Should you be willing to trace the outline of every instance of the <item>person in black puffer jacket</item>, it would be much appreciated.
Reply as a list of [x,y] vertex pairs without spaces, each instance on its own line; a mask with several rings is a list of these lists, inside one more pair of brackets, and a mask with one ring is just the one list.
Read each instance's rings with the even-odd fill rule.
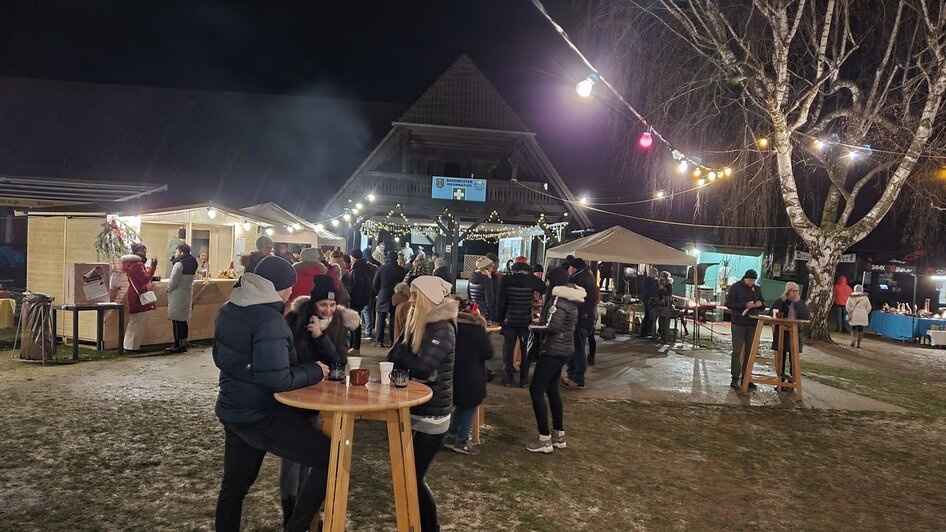
[[262,259],[253,272],[245,274],[236,285],[229,301],[221,307],[216,319],[213,352],[213,359],[220,371],[218,396],[215,411],[225,430],[224,470],[215,515],[215,526],[217,531],[239,531],[244,497],[256,479],[265,455],[269,452],[312,468],[299,492],[297,504],[286,529],[292,531],[307,531],[325,496],[329,457],[330,440],[304,416],[295,410],[276,401],[273,393],[297,389],[320,382],[329,369],[314,362],[300,363],[293,342],[293,336],[282,313],[297,275],[290,264],[281,258],[269,256]]
[[485,361],[492,358],[494,354],[492,343],[486,331],[486,321],[478,314],[472,313],[472,305],[468,302],[459,300],[460,310],[458,316],[457,339],[454,373],[453,413],[447,435],[443,446],[462,454],[478,455],[479,451],[468,440],[477,409],[486,396],[486,372]]
[[[351,298],[350,309],[364,316],[364,311],[369,307],[374,294],[373,281],[377,269],[364,258],[360,250],[355,249],[351,253],[352,262],[350,271],[343,277],[342,281]],[[360,325],[351,335],[350,344],[354,354],[360,354],[362,333]],[[368,321],[366,325],[372,322]]]
[[[539,432],[538,440],[529,444],[526,449],[533,452],[551,453],[553,447],[566,448],[563,418],[563,410],[558,381],[562,368],[574,352],[574,334],[578,321],[578,307],[584,300],[586,296],[584,289],[568,282],[569,274],[564,269],[556,268],[548,273],[549,289],[539,323],[530,327],[531,331],[542,338],[540,353],[530,388],[530,392]],[[545,400],[547,394],[552,415],[553,431],[549,431],[548,411]]]
[[594,365],[593,357],[589,359],[586,349],[588,338],[594,331],[595,323],[597,319],[597,306],[599,299],[599,292],[596,281],[582,258],[575,258],[570,262],[569,271],[571,276],[569,282],[585,290],[586,298],[579,307],[579,315],[575,333],[575,353],[568,363],[568,378],[562,381],[563,386],[570,388],[585,388],[585,375],[588,365]]
[[476,263],[477,271],[473,272],[469,280],[468,289],[469,299],[474,302],[477,306],[481,315],[490,323],[495,322],[497,317],[496,310],[494,281],[492,269],[494,262],[488,258],[482,257]]
[[[293,340],[299,363],[319,362],[326,365],[347,363],[347,357],[349,334],[360,326],[360,318],[359,314],[336,303],[338,295],[334,279],[328,275],[316,275],[313,279],[313,289],[309,296],[300,296],[293,301],[290,312],[285,317],[293,335]],[[280,466],[279,484],[285,527],[294,510],[299,490],[309,469],[284,457]],[[315,422],[317,412],[303,411],[302,413]]]
[[[504,340],[503,350],[504,376],[502,383],[507,386],[514,386],[513,377],[513,362],[516,343],[518,340],[522,354],[527,353],[529,327],[532,323],[533,296],[537,292],[541,293],[545,291],[545,284],[533,275],[531,266],[523,262],[517,262],[512,266],[511,273],[505,276],[501,282],[497,307],[497,322],[502,323]],[[527,387],[530,363],[527,356],[522,356],[519,371],[519,387]],[[516,260],[526,260],[522,257]]]
[[422,530],[427,531],[439,530],[435,500],[425,479],[428,470],[436,453],[441,446],[449,426],[453,392],[453,377],[458,309],[458,301],[445,298],[450,292],[451,286],[437,276],[421,276],[411,283],[411,301],[414,306],[409,315],[402,343],[396,344],[388,354],[388,361],[393,362],[396,368],[409,370],[411,377],[427,385],[433,392],[432,400],[411,409],[412,427],[414,431],[413,443]]

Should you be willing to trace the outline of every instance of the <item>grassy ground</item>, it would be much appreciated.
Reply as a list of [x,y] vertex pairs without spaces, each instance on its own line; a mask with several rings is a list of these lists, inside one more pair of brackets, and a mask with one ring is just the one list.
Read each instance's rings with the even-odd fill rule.
[[[482,455],[475,458],[445,452],[438,455],[430,475],[445,530],[570,530],[789,529],[946,529],[946,440],[945,389],[937,384],[918,396],[916,387],[884,375],[871,375],[870,389],[917,412],[903,415],[587,400],[574,393],[565,396],[569,447],[550,456],[529,454],[522,448],[535,431],[526,392],[491,399]],[[0,427],[0,530],[210,530],[222,458],[222,433],[212,411],[214,383],[173,389],[121,399],[112,389],[61,385],[75,368],[96,372],[109,371],[117,362],[103,361],[44,372],[7,362],[0,365]],[[391,530],[394,519],[384,432],[380,424],[359,421],[356,432],[350,503],[349,530]],[[244,513],[244,530],[278,530],[277,460],[269,459],[247,500]],[[859,387],[867,376],[841,372],[828,366],[810,369],[820,378]]]

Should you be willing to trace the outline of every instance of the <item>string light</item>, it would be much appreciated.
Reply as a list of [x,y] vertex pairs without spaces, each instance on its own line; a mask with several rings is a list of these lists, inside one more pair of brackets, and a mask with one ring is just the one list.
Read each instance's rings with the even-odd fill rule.
[[357,209],[360,210],[364,207],[363,203],[359,202],[355,205],[356,210]]
[[584,197],[581,197],[580,202],[582,205],[586,205],[588,202],[588,200],[586,196],[582,196]]
[[246,232],[250,231],[251,225],[248,221],[244,220],[242,224],[242,229],[243,227],[244,232]]
[[373,194],[368,194],[366,197],[366,199],[370,202],[374,202],[376,198],[377,197]]
[[331,220],[331,225],[334,227],[338,227],[340,223],[337,218]]
[[652,147],[654,142],[652,134],[648,131],[642,134],[638,140],[638,146],[643,150],[648,150]]
[[346,213],[342,215],[342,218],[347,222],[349,222],[351,219],[351,215],[348,213]]
[[761,137],[757,139],[757,146],[761,149],[766,150],[764,149],[768,149],[769,143],[768,139],[764,137]]
[[710,171],[707,177],[709,181],[715,181],[717,177],[717,172],[713,171]]
[[215,218],[217,214],[217,210],[210,206],[207,210],[207,215],[211,220]]
[[286,227],[287,232],[291,234],[294,232],[294,228],[291,225]]
[[315,225],[315,230],[318,232],[322,232],[324,229],[324,225],[320,223]]
[[686,160],[681,160],[678,165],[677,167],[678,171],[682,174],[687,172],[689,165]]
[[576,90],[579,96],[583,98],[587,98],[591,96],[593,88],[595,84],[595,75],[590,75],[576,85]]
[[660,190],[655,193],[655,197],[658,199],[662,199],[666,196],[666,192],[662,190]]
[[732,176],[730,175],[734,172],[733,171],[731,167],[725,167],[723,171],[723,175],[727,177]]
[[275,230],[271,227],[267,227],[265,230],[266,235],[271,237],[275,234]]

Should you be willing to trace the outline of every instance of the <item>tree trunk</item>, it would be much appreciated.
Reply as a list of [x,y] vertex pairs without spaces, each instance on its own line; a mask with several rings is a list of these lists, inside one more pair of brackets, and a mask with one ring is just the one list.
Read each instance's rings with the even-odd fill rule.
[[807,336],[813,339],[830,340],[829,321],[833,304],[833,291],[834,279],[838,262],[845,248],[838,238],[827,237],[815,245],[809,245],[810,257],[808,262],[809,280],[807,302],[811,316],[807,329]]

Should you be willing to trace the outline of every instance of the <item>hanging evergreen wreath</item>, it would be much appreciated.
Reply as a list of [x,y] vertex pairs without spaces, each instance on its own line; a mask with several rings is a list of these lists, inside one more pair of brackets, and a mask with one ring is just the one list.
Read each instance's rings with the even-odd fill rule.
[[131,244],[140,241],[140,237],[137,231],[132,227],[116,219],[112,219],[102,224],[102,229],[95,241],[95,249],[99,260],[107,260],[114,265],[125,254],[129,253]]

